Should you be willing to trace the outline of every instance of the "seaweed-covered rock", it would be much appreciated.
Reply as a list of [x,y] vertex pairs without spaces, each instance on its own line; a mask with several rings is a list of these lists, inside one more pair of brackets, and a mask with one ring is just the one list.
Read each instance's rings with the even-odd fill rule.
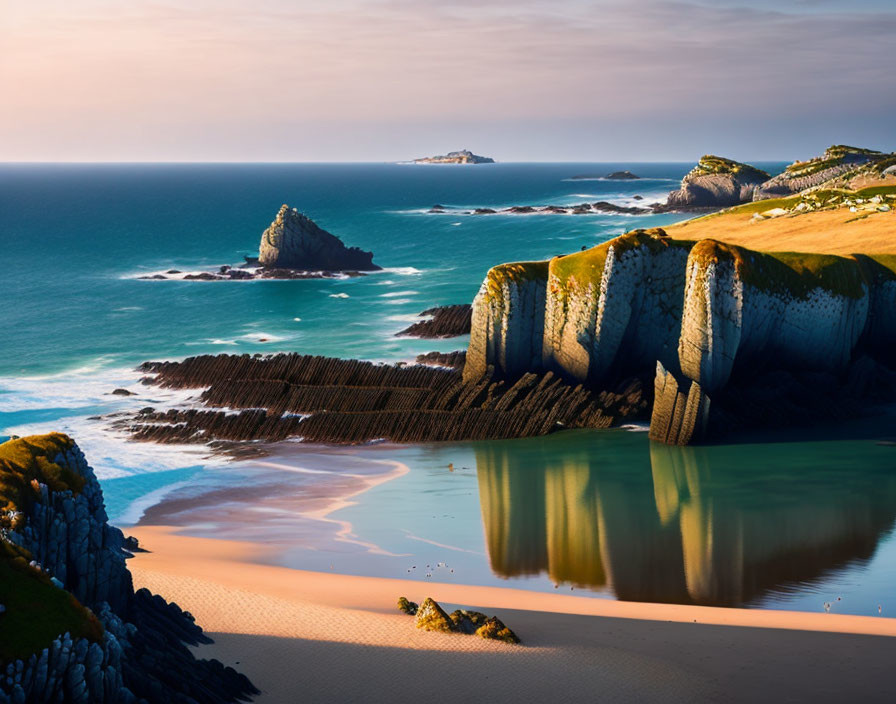
[[406,597],[403,596],[398,598],[397,605],[398,609],[405,613],[409,615],[416,615],[418,610],[418,605],[414,602],[409,601]]
[[500,620],[496,617],[491,617],[486,620],[484,624],[475,631],[476,635],[486,639],[500,640],[508,643],[517,644],[521,642],[517,635]]
[[415,624],[417,628],[429,631],[452,632],[456,630],[454,623],[448,615],[441,607],[438,603],[428,596],[419,607],[416,612],[416,619]]
[[367,271],[381,269],[371,261],[374,254],[357,248],[347,248],[339,238],[324,230],[299,211],[284,204],[271,224],[262,234],[258,260],[261,267],[296,269],[308,271]]

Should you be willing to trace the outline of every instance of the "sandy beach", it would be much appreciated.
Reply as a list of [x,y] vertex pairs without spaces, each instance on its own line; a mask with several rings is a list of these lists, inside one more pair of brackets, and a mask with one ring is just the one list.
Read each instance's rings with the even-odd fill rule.
[[[896,619],[854,616],[636,603],[511,589],[351,576],[295,570],[258,563],[264,548],[256,544],[181,536],[169,527],[138,527],[130,529],[147,551],[128,562],[137,587],[147,587],[190,611],[216,643],[197,649],[202,657],[215,657],[247,674],[263,692],[257,702],[418,702],[423,700],[556,701],[842,701],[845,691],[856,701],[893,701],[896,684],[889,675],[896,646]],[[429,595],[447,607],[468,607],[499,615],[524,640],[520,647],[485,641],[473,636],[435,634],[415,630],[413,619],[397,611],[394,604],[400,594],[418,602]]]

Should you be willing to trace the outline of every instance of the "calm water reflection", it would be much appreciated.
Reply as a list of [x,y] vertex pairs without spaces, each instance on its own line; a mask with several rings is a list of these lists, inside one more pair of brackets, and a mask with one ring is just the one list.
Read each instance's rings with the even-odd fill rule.
[[896,517],[896,449],[881,446],[870,440],[684,448],[645,444],[642,439],[590,434],[565,434],[563,445],[542,440],[482,445],[475,450],[480,502],[491,569],[502,578],[545,573],[554,581],[589,588],[609,587],[618,599],[731,606],[747,605],[773,593],[800,592],[840,568],[860,566],[871,557]]

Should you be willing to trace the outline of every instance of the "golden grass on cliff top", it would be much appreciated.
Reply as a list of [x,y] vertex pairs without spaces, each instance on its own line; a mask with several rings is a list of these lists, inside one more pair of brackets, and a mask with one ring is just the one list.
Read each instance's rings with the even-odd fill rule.
[[675,224],[664,228],[669,235],[677,239],[697,240],[710,238],[760,251],[783,251],[846,255],[857,253],[874,254],[896,254],[896,211],[876,212],[860,218],[865,213],[856,213],[844,208],[789,215],[759,221],[753,220],[753,214],[777,207],[777,201],[761,201],[730,209],[720,213]]

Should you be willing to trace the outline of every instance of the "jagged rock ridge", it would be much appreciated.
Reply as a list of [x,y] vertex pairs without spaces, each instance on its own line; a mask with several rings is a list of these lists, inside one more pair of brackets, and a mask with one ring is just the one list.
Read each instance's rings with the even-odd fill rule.
[[428,339],[449,338],[469,334],[471,322],[472,308],[471,304],[455,304],[451,305],[433,307],[422,312],[419,317],[426,319],[414,323],[405,329],[396,334],[396,336],[408,336]]
[[296,269],[310,271],[344,271],[348,270],[367,271],[380,269],[372,261],[373,254],[354,247],[347,248],[339,238],[320,228],[309,218],[295,209],[283,204],[275,219],[262,235],[259,251],[259,263],[262,267]]
[[542,435],[567,427],[607,427],[623,418],[646,417],[645,382],[631,378],[609,390],[596,392],[567,382],[553,374],[523,374],[511,383],[491,379],[490,369],[473,383],[465,383],[457,371],[420,365],[403,366],[289,354],[262,357],[220,355],[189,358],[181,362],[146,363],[141,369],[153,375],[147,382],[175,388],[202,388],[203,409],[144,410],[117,423],[139,440],[169,442],[230,443],[255,440],[276,441],[298,436],[308,442],[361,443],[377,439],[404,442],[511,438]]
[[710,207],[726,207],[752,200],[754,190],[769,178],[769,174],[750,165],[713,155],[704,155],[697,164],[683,179],[680,189],[669,194],[666,205],[668,209]]

